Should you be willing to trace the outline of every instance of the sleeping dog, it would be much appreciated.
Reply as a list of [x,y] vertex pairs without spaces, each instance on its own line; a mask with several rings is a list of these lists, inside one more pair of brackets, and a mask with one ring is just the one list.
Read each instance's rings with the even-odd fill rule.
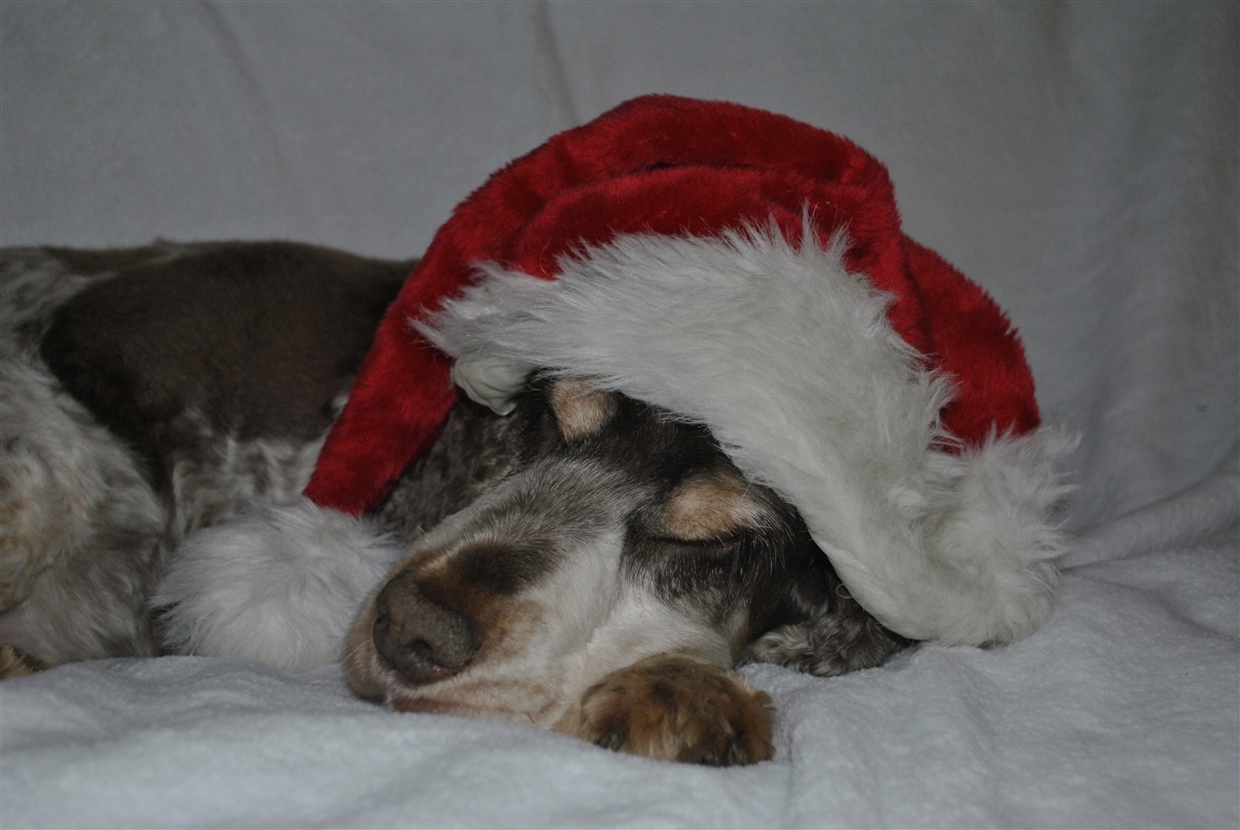
[[[383,534],[381,579],[340,590],[357,602],[340,612],[356,618],[339,645],[349,682],[358,693],[399,710],[507,718],[558,730],[610,748],[658,758],[723,765],[759,762],[772,756],[770,701],[732,672],[746,661],[775,662],[823,676],[879,665],[909,642],[882,627],[845,590],[792,505],[741,474],[707,429],[578,377],[550,376],[534,368],[506,416],[467,400],[457,403],[431,450],[412,465],[369,520]],[[73,660],[193,651],[195,618],[178,600],[193,591],[198,532],[268,504],[296,509],[321,447],[382,315],[412,266],[289,243],[160,244],[127,250],[9,249],[0,262],[0,676],[14,676]],[[327,548],[371,537],[351,526],[315,528]]]

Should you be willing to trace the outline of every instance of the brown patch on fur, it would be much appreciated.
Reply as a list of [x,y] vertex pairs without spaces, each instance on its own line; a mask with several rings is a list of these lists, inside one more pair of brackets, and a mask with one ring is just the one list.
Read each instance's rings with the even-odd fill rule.
[[[378,323],[411,267],[411,263],[374,260],[311,246],[288,243],[238,243],[199,247],[173,261],[140,265],[82,290],[57,310],[40,351],[55,376],[98,420],[142,453],[162,484],[171,478],[165,467],[169,448],[191,442],[198,431],[181,425],[180,417],[192,410],[213,430],[244,440],[259,437],[313,440],[333,421],[337,399],[370,347]],[[80,265],[127,262],[127,252],[58,252],[57,256]]]
[[35,674],[51,668],[49,664],[12,646],[0,646],[0,681]]
[[554,728],[607,748],[658,759],[721,766],[757,763],[773,757],[771,701],[765,693],[752,690],[738,678],[718,668],[684,658],[658,655],[612,673],[587,691],[580,702]]
[[449,559],[442,568],[437,561],[432,568],[418,572],[418,584],[429,600],[465,618],[479,633],[481,643],[477,659],[493,655],[497,644],[503,642],[513,626],[520,621],[525,604],[495,591],[472,583],[468,576],[455,569]]
[[550,390],[549,399],[556,418],[559,431],[565,441],[574,441],[600,432],[617,412],[616,400],[612,394],[595,388],[588,380],[579,378],[566,378],[556,382]]
[[750,496],[748,483],[737,474],[718,471],[694,478],[679,487],[670,500],[663,521],[664,531],[673,538],[689,541],[706,541],[724,538],[745,527],[755,525],[762,514],[762,506],[758,500]]

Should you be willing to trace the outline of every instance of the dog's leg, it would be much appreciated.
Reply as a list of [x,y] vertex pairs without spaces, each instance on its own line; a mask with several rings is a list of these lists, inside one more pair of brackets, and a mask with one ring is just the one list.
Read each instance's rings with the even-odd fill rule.
[[883,665],[892,655],[910,646],[911,642],[888,630],[862,608],[842,584],[836,583],[831,603],[823,605],[806,621],[780,627],[768,633],[750,645],[742,655],[740,663],[763,662],[776,664],[818,676],[834,676]]
[[0,642],[52,663],[117,655],[155,653],[146,613],[146,598],[162,559],[164,511],[141,474],[131,452],[94,420],[46,371],[31,361],[0,360]]
[[660,759],[720,766],[748,764],[770,759],[773,753],[770,699],[765,693],[752,690],[739,678],[719,668],[681,657],[658,655],[612,673],[586,691],[582,698],[554,728],[560,731],[614,750]]

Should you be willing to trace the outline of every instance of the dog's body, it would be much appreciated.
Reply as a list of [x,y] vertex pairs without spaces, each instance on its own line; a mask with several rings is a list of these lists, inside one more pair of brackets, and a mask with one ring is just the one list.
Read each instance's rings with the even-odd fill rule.
[[[399,542],[398,564],[362,604],[343,656],[353,688],[398,709],[512,718],[563,731],[612,747],[656,757],[724,764],[758,761],[771,755],[768,702],[729,672],[738,662],[771,660],[824,676],[878,664],[907,643],[885,630],[847,595],[795,510],[769,490],[746,481],[705,430],[580,379],[546,379],[534,375],[508,418],[466,400],[457,404],[432,450],[408,469],[373,520]],[[10,675],[41,665],[108,656],[157,654],[169,646],[193,650],[196,621],[163,606],[195,590],[192,567],[178,572],[176,589],[160,585],[179,546],[193,533],[261,504],[294,508],[385,307],[394,297],[411,264],[368,260],[320,248],[279,243],[224,243],[96,252],[14,248],[0,260],[0,520],[0,634]],[[194,556],[192,543],[175,556]]]

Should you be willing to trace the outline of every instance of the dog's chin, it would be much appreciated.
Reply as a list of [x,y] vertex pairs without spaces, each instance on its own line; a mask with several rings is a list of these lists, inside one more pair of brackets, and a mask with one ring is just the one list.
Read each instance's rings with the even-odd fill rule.
[[474,684],[467,683],[465,688],[455,688],[451,682],[412,686],[398,680],[389,684],[380,698],[385,706],[399,712],[457,716],[472,719],[503,720],[549,728],[562,718],[569,704],[557,696],[547,694],[547,688],[535,683],[518,683],[508,686],[484,681],[473,688]]
[[381,660],[370,650],[361,648],[353,651],[345,663],[346,680],[355,693],[364,698],[382,703],[394,711],[433,714],[448,714],[466,717],[487,717],[476,707],[442,700],[434,697],[436,682],[413,686],[398,678],[391,668],[383,666]]
[[477,719],[506,720],[548,727],[559,719],[567,705],[550,691],[556,685],[526,680],[512,683],[486,678],[486,672],[475,669],[440,681],[413,684],[401,677],[370,648],[364,646],[350,650],[344,664],[346,680],[356,694],[399,712],[446,715]]
[[385,703],[388,708],[398,712],[456,716],[474,719],[494,719],[511,717],[508,713],[492,712],[475,707],[410,694],[404,691],[395,691],[386,697]]

